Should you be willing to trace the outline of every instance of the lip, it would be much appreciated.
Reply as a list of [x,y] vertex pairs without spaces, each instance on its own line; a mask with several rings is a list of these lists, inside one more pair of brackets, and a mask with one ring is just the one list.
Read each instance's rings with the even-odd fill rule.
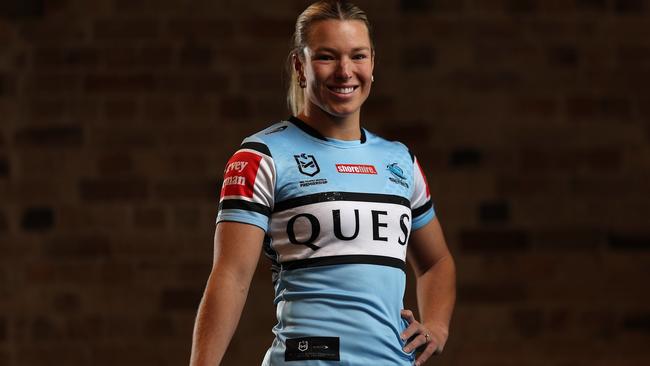
[[[357,90],[359,87],[359,85],[328,85],[327,88],[330,93],[338,97],[339,98],[349,98],[353,95],[354,95]],[[354,89],[351,92],[347,93],[341,93],[334,90],[335,89],[347,89],[345,88],[350,88]]]

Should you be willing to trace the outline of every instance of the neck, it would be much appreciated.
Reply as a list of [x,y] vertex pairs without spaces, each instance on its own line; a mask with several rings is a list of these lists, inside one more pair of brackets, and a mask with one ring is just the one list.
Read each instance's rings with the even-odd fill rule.
[[343,117],[332,116],[316,106],[310,108],[307,105],[297,117],[326,137],[341,140],[357,140],[361,139],[360,122],[360,110],[350,115]]

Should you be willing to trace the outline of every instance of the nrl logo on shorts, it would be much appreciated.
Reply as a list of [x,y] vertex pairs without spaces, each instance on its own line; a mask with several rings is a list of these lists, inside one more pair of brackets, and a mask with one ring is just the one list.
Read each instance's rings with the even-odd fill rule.
[[302,352],[306,351],[308,348],[308,341],[300,341],[298,344],[298,350]]
[[302,174],[310,176],[314,176],[320,172],[320,169],[317,162],[313,155],[307,155],[303,153],[299,155],[293,155],[298,165],[298,169]]

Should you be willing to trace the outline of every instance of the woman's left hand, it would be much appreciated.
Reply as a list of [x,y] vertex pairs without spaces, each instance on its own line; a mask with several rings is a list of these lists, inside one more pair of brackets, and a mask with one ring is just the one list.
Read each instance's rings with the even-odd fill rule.
[[420,366],[432,355],[436,355],[441,353],[447,338],[447,333],[443,328],[430,329],[425,326],[416,320],[412,311],[404,309],[400,311],[402,318],[406,319],[409,325],[401,334],[402,340],[411,340],[403,348],[406,353],[416,350],[422,351],[415,362],[415,366]]

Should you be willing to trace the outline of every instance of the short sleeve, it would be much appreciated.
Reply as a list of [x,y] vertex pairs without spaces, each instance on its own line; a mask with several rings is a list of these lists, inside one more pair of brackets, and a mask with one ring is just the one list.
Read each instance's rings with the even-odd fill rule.
[[247,139],[242,144],[239,150],[234,153],[227,163],[223,175],[223,183],[220,194],[219,208],[216,222],[231,221],[250,224],[260,227],[266,232],[269,226],[269,221],[274,201],[274,188],[276,176],[274,163],[269,149],[263,142]]
[[414,173],[413,172],[414,182],[414,186],[411,199],[412,221],[412,230],[418,229],[424,226],[434,218],[435,214],[426,177],[416,157],[413,157]]

